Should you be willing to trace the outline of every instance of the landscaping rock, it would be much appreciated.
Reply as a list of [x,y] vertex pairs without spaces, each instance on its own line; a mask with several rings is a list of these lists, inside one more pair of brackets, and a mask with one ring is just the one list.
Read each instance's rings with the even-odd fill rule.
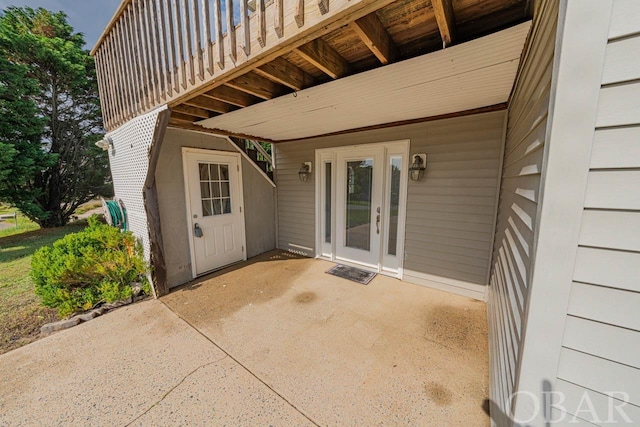
[[41,334],[49,334],[58,331],[70,328],[79,324],[82,320],[77,317],[72,318],[63,320],[43,325],[41,328]]
[[142,284],[138,282],[133,282],[132,284],[131,282],[132,294],[134,298],[140,296],[140,295],[143,291],[142,288]]
[[[104,304],[99,307],[75,316],[71,318],[52,323],[46,324],[41,327],[41,333],[45,335],[62,330],[70,328],[79,324],[93,319],[111,310],[131,303],[137,299],[132,297],[127,299],[111,303]],[[145,297],[145,295],[141,295],[140,299]]]
[[77,318],[84,322],[91,320],[101,315],[106,311],[102,308],[97,308],[99,309],[92,310],[82,314],[75,316]]
[[131,303],[133,300],[133,298],[129,298],[122,300],[111,303],[107,303],[103,305],[102,306],[101,308],[108,310],[114,309]]

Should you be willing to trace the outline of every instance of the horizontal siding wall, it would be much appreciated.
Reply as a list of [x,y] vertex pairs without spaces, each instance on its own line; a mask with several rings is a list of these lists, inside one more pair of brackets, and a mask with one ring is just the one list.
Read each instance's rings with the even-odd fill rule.
[[510,414],[509,397],[514,391],[518,373],[520,349],[522,343],[525,311],[529,289],[536,219],[538,208],[541,174],[549,108],[558,11],[558,1],[542,1],[537,5],[532,32],[508,108],[507,131],[492,268],[490,278],[490,294],[488,306],[490,358],[490,398],[504,414]]
[[411,153],[427,152],[428,162],[425,178],[419,182],[409,181],[405,249],[405,280],[419,283],[443,279],[447,283],[467,283],[485,285],[490,257],[503,131],[504,111],[478,115],[308,140],[275,144],[277,178],[279,247],[311,256],[315,255],[315,186],[312,181],[304,183],[298,180],[298,171],[302,162],[315,160],[315,149],[332,147],[410,139]]
[[[600,426],[610,412],[607,394],[618,391],[627,393],[629,402],[621,407],[634,426],[640,424],[640,177],[640,65],[638,53],[640,48],[640,2],[633,0],[614,0],[598,112],[579,243],[556,386],[557,390],[565,392],[567,400],[564,404],[569,414],[578,414],[582,397],[586,392],[592,400],[601,422],[594,420],[586,410],[579,413],[583,420]],[[613,421],[618,423],[626,421],[619,412],[613,411]],[[615,406],[623,404],[623,395],[615,394]]]

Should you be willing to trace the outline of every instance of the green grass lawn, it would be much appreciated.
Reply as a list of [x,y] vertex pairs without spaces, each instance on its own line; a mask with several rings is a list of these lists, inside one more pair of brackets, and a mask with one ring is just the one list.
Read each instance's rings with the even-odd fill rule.
[[[14,219],[3,220],[0,224],[0,238],[14,235],[36,230],[40,228],[38,225],[30,220],[19,212],[18,213],[18,226],[16,227]],[[5,205],[0,205],[0,215],[14,214],[18,210]]]
[[56,311],[43,306],[34,291],[34,286],[29,276],[31,256],[38,248],[52,243],[67,234],[79,231],[86,226],[86,222],[82,221],[65,227],[50,229],[38,229],[11,236],[0,237],[0,354],[29,343],[38,338],[40,328],[43,324],[57,320]]
[[76,215],[80,215],[94,209],[99,208],[103,205],[102,204],[100,200],[93,200],[91,201],[86,203],[78,207],[75,212]]

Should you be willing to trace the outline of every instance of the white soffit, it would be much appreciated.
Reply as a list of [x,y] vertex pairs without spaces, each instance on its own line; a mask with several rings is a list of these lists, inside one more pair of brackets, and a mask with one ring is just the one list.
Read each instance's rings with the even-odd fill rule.
[[512,88],[531,21],[524,23],[478,39],[425,55],[330,82],[201,121],[197,124],[208,128],[277,141],[303,138],[369,126],[441,115],[493,105],[506,102]]

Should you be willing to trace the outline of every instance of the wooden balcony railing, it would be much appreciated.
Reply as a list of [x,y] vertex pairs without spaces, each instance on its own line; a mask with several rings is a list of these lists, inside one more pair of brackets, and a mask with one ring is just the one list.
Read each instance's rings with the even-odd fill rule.
[[353,74],[407,59],[480,37],[530,19],[532,2],[525,0],[170,0],[123,0],[92,52],[95,56],[105,128],[110,132],[134,117],[165,104],[173,109],[169,125],[191,129],[199,121]]
[[314,39],[318,33],[329,29],[327,21],[332,20],[334,28],[346,22],[392,2],[389,0],[156,0],[124,0],[91,53],[95,56],[105,127],[112,130],[132,118],[163,104],[171,104],[203,91],[214,82],[235,72],[239,76],[239,69],[259,66],[277,57],[277,49],[286,44],[292,49]]

